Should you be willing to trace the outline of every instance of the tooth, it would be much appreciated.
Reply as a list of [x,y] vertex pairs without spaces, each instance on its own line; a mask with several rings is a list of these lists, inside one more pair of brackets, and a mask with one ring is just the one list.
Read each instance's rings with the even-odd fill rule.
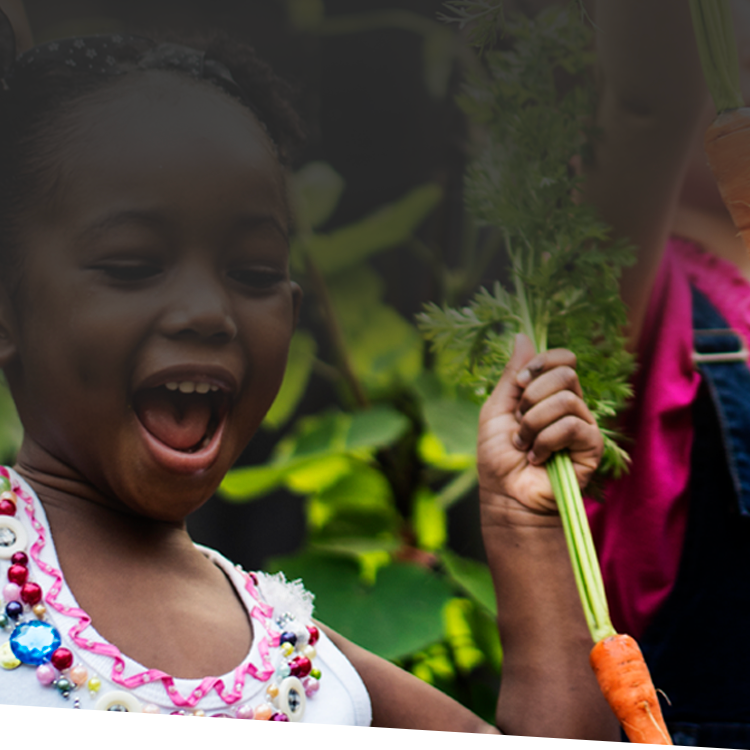
[[215,392],[219,390],[219,387],[215,385],[211,384],[213,385],[210,385],[210,390],[213,392]]
[[186,394],[194,392],[196,387],[194,382],[188,381],[184,381],[179,384],[179,391]]
[[208,393],[210,389],[210,385],[207,383],[198,383],[195,387],[195,391],[200,394],[204,394]]
[[166,384],[166,388],[171,391],[176,391],[180,385],[176,382],[169,382],[167,383]]

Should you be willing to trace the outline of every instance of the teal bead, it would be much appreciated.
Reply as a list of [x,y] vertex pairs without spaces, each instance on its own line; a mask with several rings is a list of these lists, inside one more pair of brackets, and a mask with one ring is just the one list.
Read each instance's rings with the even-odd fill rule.
[[76,686],[68,678],[62,677],[56,681],[55,686],[60,693],[63,697],[67,698],[74,688]]

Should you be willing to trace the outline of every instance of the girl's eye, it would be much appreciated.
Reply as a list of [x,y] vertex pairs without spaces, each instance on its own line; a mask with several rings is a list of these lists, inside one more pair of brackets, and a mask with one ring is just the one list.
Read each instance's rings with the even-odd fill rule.
[[147,280],[153,278],[161,272],[161,268],[153,263],[143,262],[128,262],[100,264],[97,269],[104,273],[107,277],[113,280],[123,282],[138,282]]
[[270,270],[246,269],[234,269],[229,274],[230,278],[251,289],[262,290],[270,289],[281,282],[286,278],[285,274],[278,271]]

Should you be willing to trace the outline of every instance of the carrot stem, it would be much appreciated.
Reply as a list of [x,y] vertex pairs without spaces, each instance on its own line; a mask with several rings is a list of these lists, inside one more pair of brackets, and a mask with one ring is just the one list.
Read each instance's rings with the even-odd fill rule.
[[689,0],[694,29],[704,75],[718,113],[744,106],[739,80],[739,68],[737,48],[733,31],[730,0]]
[[547,468],[559,510],[574,575],[585,617],[592,639],[595,643],[616,633],[611,622],[601,572],[586,515],[578,482],[572,462],[567,452],[554,453],[547,463]]

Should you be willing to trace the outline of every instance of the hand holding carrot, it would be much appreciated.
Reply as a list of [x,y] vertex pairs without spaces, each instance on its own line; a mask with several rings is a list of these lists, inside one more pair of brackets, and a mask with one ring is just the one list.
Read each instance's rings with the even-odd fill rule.
[[480,417],[478,444],[478,466],[480,490],[484,499],[510,498],[525,509],[537,514],[552,514],[556,512],[556,503],[544,463],[553,452],[568,449],[579,481],[584,486],[597,466],[602,455],[603,441],[595,421],[585,404],[575,370],[575,354],[559,348],[536,355],[530,341],[526,336],[518,335],[514,352],[499,383],[483,407]]

